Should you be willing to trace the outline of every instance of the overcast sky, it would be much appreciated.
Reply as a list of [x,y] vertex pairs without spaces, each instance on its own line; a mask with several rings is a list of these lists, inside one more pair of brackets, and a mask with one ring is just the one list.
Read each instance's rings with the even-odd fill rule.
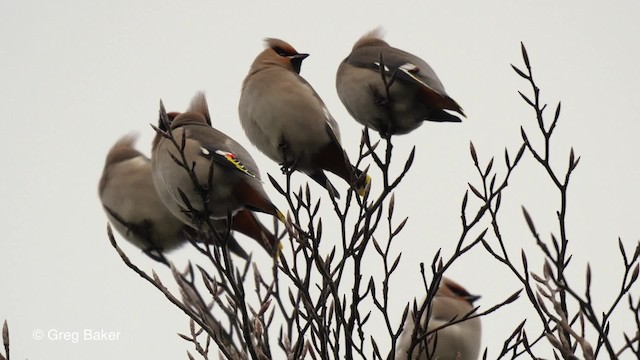
[[[264,172],[280,176],[279,167],[250,146],[236,116],[241,83],[266,37],[279,37],[311,56],[303,62],[302,75],[314,86],[340,124],[345,150],[355,157],[362,127],[351,119],[335,94],[335,70],[361,34],[381,25],[387,30],[386,41],[422,57],[435,69],[450,95],[463,107],[468,117],[462,124],[429,123],[396,141],[396,156],[406,156],[413,145],[417,147],[415,165],[396,194],[397,219],[409,215],[409,221],[393,249],[404,254],[392,300],[398,307],[398,319],[404,303],[425,294],[419,283],[419,262],[429,262],[438,247],[448,256],[460,231],[458,208],[468,182],[478,183],[469,154],[469,141],[473,141],[482,162],[496,155],[502,175],[504,147],[515,153],[520,143],[520,125],[536,135],[533,115],[516,91],[531,93],[526,83],[515,74],[508,64],[521,65],[520,41],[526,44],[544,100],[554,106],[562,99],[562,113],[554,140],[555,166],[565,167],[571,145],[581,158],[569,191],[568,232],[574,257],[569,275],[582,284],[586,262],[592,265],[598,306],[608,304],[621,269],[617,240],[619,236],[630,250],[640,237],[638,204],[640,200],[639,90],[640,72],[640,4],[636,1],[597,2],[593,1],[333,1],[300,2],[286,1],[238,2],[194,1],[0,1],[0,103],[5,124],[0,159],[3,169],[0,191],[3,236],[0,240],[0,318],[10,322],[12,354],[16,359],[185,358],[190,346],[174,334],[188,331],[187,318],[154,289],[125,266],[107,240],[105,216],[97,198],[97,185],[108,149],[122,134],[140,132],[139,148],[148,155],[160,97],[170,111],[183,111],[197,90],[206,91],[215,126],[246,145]],[[520,207],[528,207],[543,237],[558,231],[553,217],[560,199],[539,166],[526,155],[503,199],[504,234],[515,257],[524,246],[531,255],[531,269],[541,273],[540,257],[527,230]],[[516,282],[479,247],[453,266],[448,275],[467,287],[470,292],[482,295],[480,306],[487,308],[520,288]],[[522,317],[528,316],[533,330],[540,326],[524,298],[513,306],[483,320],[483,344],[494,358],[505,339]],[[50,332],[81,332],[85,329],[121,332],[115,341],[52,340]],[[139,250],[121,240],[122,247],[144,270],[155,268],[166,282],[172,282],[168,272],[145,258]],[[634,327],[624,303],[611,330],[615,339]],[[202,260],[187,246],[169,256],[180,265],[189,259]],[[267,183],[267,191],[281,208],[286,204]],[[252,241],[242,238],[249,251],[261,251]],[[45,338],[37,342],[32,334],[42,329]],[[315,186],[316,195],[328,198]]]

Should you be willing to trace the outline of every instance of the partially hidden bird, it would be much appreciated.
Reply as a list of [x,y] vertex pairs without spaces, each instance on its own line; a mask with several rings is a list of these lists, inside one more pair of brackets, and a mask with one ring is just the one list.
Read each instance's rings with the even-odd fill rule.
[[[450,360],[477,360],[480,352],[481,338],[481,324],[479,316],[441,328],[431,334],[415,345],[412,352],[411,360],[425,360],[429,359]],[[440,285],[431,304],[431,316],[427,322],[427,310],[422,314],[421,325],[423,330],[426,325],[427,332],[436,329],[453,321],[462,319],[464,316],[473,315],[474,307],[473,303],[481,297],[472,295],[463,287],[449,278],[442,278]],[[413,332],[415,327],[413,318],[410,314],[405,322],[404,328],[396,344],[396,360],[409,359],[408,353],[412,345]]]
[[443,122],[461,122],[460,118],[451,112],[465,116],[459,104],[448,95],[442,83],[432,68],[422,59],[410,53],[391,46],[382,39],[382,30],[377,28],[361,37],[354,45],[351,52],[339,65],[336,77],[336,86],[339,97],[351,116],[361,124],[379,132],[383,136],[406,134],[418,128],[424,121]]
[[326,176],[325,171],[332,173],[343,179],[362,196],[371,178],[352,165],[340,143],[340,133],[338,124],[312,86],[299,75],[302,62],[309,54],[300,53],[285,41],[268,37],[265,48],[255,59],[242,85],[241,95],[238,107],[241,124],[249,140],[263,153],[286,169],[297,170],[306,174],[320,185],[332,191],[335,196],[340,196]]
[[170,119],[161,102],[160,118],[152,148],[152,175],[155,186],[162,200],[172,213],[184,223],[195,228],[202,230],[209,220],[231,219],[231,229],[237,230],[255,239],[272,255],[276,255],[281,245],[276,236],[270,233],[253,212],[260,212],[272,215],[288,226],[288,223],[283,213],[279,211],[269,198],[263,187],[258,167],[248,151],[232,138],[212,127],[207,103],[204,94],[199,92],[193,98],[187,112],[176,114],[174,119]]
[[[135,148],[136,135],[127,135],[118,140],[108,152],[98,190],[100,200],[110,223],[122,237],[142,250],[153,259],[164,262],[163,253],[174,249],[188,242],[189,238],[199,241],[197,233],[171,213],[161,200],[155,188],[152,177],[152,168],[150,159]],[[231,251],[242,258],[248,258],[247,254],[234,237],[229,237],[228,246]],[[227,228],[225,220],[220,220],[215,223],[217,231],[223,235]]]

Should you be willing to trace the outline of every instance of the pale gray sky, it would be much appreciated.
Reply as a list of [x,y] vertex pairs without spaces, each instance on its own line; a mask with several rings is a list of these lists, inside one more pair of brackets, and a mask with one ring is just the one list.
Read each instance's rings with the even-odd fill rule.
[[[621,268],[616,238],[621,237],[630,249],[638,241],[640,161],[638,98],[640,75],[640,4],[636,1],[599,2],[593,1],[407,1],[227,2],[205,1],[2,1],[0,5],[0,102],[6,126],[0,154],[3,173],[0,189],[3,237],[0,241],[0,318],[9,320],[13,358],[39,359],[185,358],[190,346],[174,334],[188,331],[187,318],[158,292],[125,267],[109,243],[105,232],[106,220],[97,197],[97,185],[107,150],[122,135],[135,130],[142,134],[138,145],[147,155],[160,97],[169,110],[183,111],[196,90],[206,90],[215,125],[247,146],[265,173],[281,176],[277,166],[249,145],[236,116],[241,82],[266,37],[280,37],[311,56],[303,62],[302,75],[314,86],[340,124],[344,145],[350,155],[356,154],[361,126],[351,119],[337,97],[334,85],[336,68],[360,35],[381,24],[387,31],[386,40],[425,59],[435,69],[450,95],[461,104],[469,118],[461,124],[427,124],[396,141],[396,156],[407,155],[411,146],[418,146],[414,167],[396,194],[396,218],[411,217],[394,249],[404,253],[392,300],[400,313],[403,302],[423,296],[417,264],[430,261],[439,246],[448,255],[459,232],[459,205],[468,182],[478,182],[467,150],[472,139],[483,162],[495,155],[501,167],[505,146],[513,152],[520,143],[520,125],[534,133],[533,115],[516,91],[530,92],[527,84],[510,69],[510,62],[521,66],[520,41],[526,44],[544,100],[553,106],[562,99],[562,113],[555,139],[557,167],[566,166],[570,145],[582,157],[569,191],[568,230],[574,256],[569,274],[582,283],[587,260],[592,264],[597,305],[607,305]],[[520,206],[528,207],[543,237],[556,230],[554,215],[559,197],[530,157],[525,158],[503,199],[504,234],[515,257],[526,247],[532,270],[540,272],[540,258],[522,218]],[[448,275],[483,297],[478,304],[487,308],[519,288],[509,275],[479,247],[454,266]],[[494,358],[506,337],[526,313],[532,330],[540,326],[523,298],[514,306],[484,319],[483,344]],[[116,341],[51,340],[48,331],[81,332],[85,329],[121,332]],[[146,270],[154,268],[170,283],[169,273],[144,257],[137,249],[121,240],[122,247]],[[633,327],[624,304],[611,330],[614,334]],[[179,265],[199,257],[188,247],[170,255]],[[286,204],[268,184],[267,190],[281,208]],[[40,328],[46,337],[38,342],[31,335]],[[249,250],[259,249],[246,240]]]

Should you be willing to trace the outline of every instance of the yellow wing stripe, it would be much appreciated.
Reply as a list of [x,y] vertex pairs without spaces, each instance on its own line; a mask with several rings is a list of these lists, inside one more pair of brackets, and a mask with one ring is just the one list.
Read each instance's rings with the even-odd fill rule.
[[242,164],[235,154],[226,151],[220,150],[216,150],[215,153],[223,157],[236,168],[247,175],[257,179],[257,176],[249,171],[245,166],[246,165]]

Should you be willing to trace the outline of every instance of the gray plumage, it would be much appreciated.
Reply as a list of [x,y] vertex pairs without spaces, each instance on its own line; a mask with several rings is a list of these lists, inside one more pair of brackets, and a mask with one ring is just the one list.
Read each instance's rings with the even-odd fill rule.
[[[206,211],[212,219],[225,219],[229,216],[234,217],[243,210],[259,211],[278,217],[282,222],[286,221],[283,215],[271,202],[263,187],[257,165],[245,148],[225,134],[212,127],[206,100],[202,93],[197,93],[186,112],[175,116],[168,129],[180,147],[184,136],[184,155],[189,168],[192,168],[198,183],[196,187],[187,171],[173,159],[182,159],[180,152],[171,140],[158,133],[154,142],[152,156],[153,182],[161,198],[170,211],[184,223],[202,229],[202,219],[193,219],[188,212],[185,200],[198,212],[204,212],[203,194],[206,202]],[[266,239],[256,239],[273,255],[277,246],[277,239],[267,231]],[[255,220],[253,225],[262,227],[266,231],[253,214],[248,214]],[[166,118],[167,114],[160,114]]]
[[[134,245],[148,253],[155,251],[162,252],[172,250],[187,242],[189,237],[196,237],[195,233],[171,213],[160,199],[153,183],[151,160],[134,148],[136,136],[124,136],[112,147],[108,153],[99,185],[99,196],[108,219],[117,232]],[[249,257],[246,253],[237,243],[235,239],[231,237],[228,242],[231,251],[244,258]],[[226,220],[216,222],[216,227],[220,233],[226,232]]]
[[[380,30],[376,30],[366,34],[356,42],[349,56],[343,60],[338,69],[336,77],[336,86],[339,97],[350,114],[360,123],[385,135],[405,134],[414,130],[425,121],[448,122],[461,122],[459,118],[445,110],[455,111],[464,117],[462,109],[446,92],[442,83],[432,68],[422,59],[405,51],[392,47],[381,39]],[[382,60],[384,67],[384,73],[389,85],[386,88],[380,72]]]

